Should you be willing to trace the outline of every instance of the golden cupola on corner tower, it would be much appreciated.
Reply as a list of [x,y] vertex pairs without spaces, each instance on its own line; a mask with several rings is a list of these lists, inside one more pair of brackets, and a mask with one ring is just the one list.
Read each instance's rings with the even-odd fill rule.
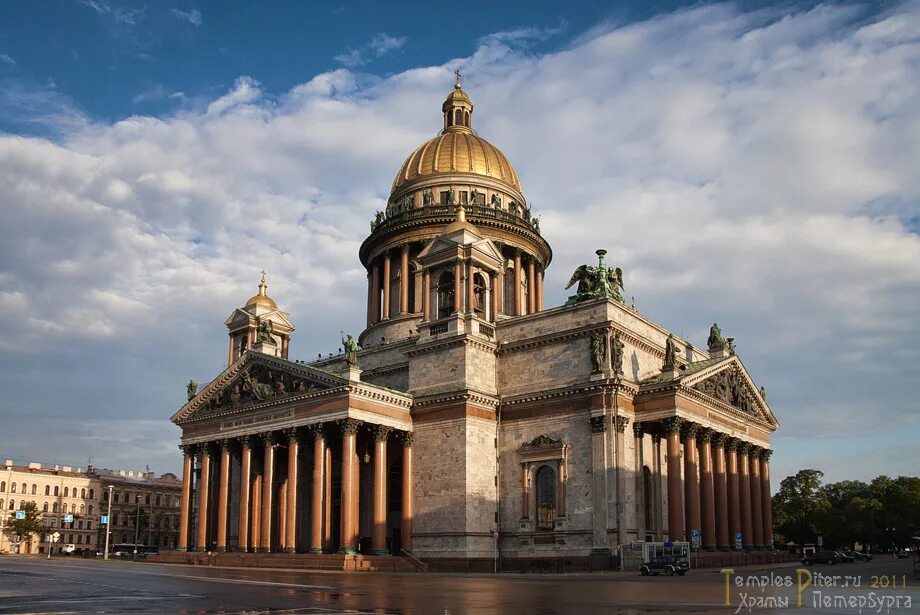
[[[367,327],[360,340],[364,347],[410,338],[430,316],[424,309],[436,298],[419,257],[430,243],[461,218],[485,240],[492,242],[503,265],[495,280],[488,279],[482,292],[495,299],[496,309],[486,311],[489,319],[494,321],[541,311],[543,304],[542,279],[552,257],[551,248],[541,234],[538,217],[533,216],[524,196],[519,178],[508,158],[497,148],[473,131],[473,101],[463,89],[458,70],[454,87],[441,104],[442,126],[438,134],[415,148],[400,166],[392,185],[387,204],[371,221],[371,232],[360,248],[359,256],[368,273]],[[493,282],[502,288],[490,288]]]

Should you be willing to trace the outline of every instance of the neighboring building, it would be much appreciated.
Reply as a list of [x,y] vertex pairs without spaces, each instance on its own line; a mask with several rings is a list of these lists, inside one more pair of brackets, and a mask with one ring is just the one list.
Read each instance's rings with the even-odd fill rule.
[[645,540],[699,540],[705,549],[764,548],[772,544],[769,471],[770,437],[778,422],[728,340],[714,326],[704,352],[623,303],[622,272],[606,266],[602,250],[596,267],[579,267],[571,281],[579,284],[568,304],[544,309],[543,278],[553,254],[523,196],[520,181],[505,155],[471,130],[473,105],[459,81],[442,106],[443,132],[415,149],[397,171],[386,212],[378,212],[358,255],[368,274],[367,327],[359,337],[361,350],[342,340],[346,353],[308,363],[287,360],[294,324],[268,295],[264,275],[257,294],[228,318],[228,367],[200,390],[191,385],[189,400],[171,418],[182,430],[184,458],[180,549],[399,553],[403,548],[434,564],[492,558],[497,545],[504,558],[564,557],[569,560],[613,553],[618,545]]
[[[0,471],[0,508],[3,512],[0,522],[0,553],[16,553],[17,549],[7,525],[12,515],[27,502],[34,502],[45,521],[47,532],[19,544],[18,552],[24,554],[48,554],[49,544],[53,553],[61,553],[71,543],[76,554],[96,552],[96,544],[99,509],[99,481],[81,468],[57,465],[46,467],[39,463],[31,462],[23,466],[15,465],[12,460],[6,460]],[[47,538],[56,531],[61,534],[60,540],[52,545]],[[68,515],[72,515],[72,521],[66,521]]]
[[[108,514],[109,493],[112,493],[110,544],[134,543],[136,528],[138,532],[138,544],[164,549],[175,549],[177,544],[179,503],[182,484],[174,474],[166,473],[158,477],[152,472],[141,472],[118,470],[96,469],[96,473],[101,489],[100,505],[102,514]],[[99,543],[104,546],[105,530],[104,525],[99,532]],[[138,529],[135,524],[136,517],[140,521]]]

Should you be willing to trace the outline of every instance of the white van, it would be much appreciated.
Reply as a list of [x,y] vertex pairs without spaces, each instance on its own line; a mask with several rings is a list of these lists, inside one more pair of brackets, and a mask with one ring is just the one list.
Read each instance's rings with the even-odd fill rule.
[[71,554],[75,552],[76,548],[75,544],[63,544],[61,550],[62,553]]

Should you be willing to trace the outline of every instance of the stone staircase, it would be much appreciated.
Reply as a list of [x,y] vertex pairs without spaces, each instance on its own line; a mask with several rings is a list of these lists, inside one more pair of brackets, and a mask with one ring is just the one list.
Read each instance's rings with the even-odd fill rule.
[[142,561],[154,563],[231,567],[276,568],[310,570],[335,570],[361,572],[415,572],[421,570],[419,561],[402,556],[376,556],[333,554],[246,553],[217,553],[165,551],[158,554],[152,554]]

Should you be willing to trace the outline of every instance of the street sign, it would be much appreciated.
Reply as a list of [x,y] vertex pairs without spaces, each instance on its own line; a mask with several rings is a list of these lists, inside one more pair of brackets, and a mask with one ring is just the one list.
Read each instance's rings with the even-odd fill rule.
[[735,535],[735,546],[736,550],[742,550],[743,546],[742,537],[742,533],[738,531]]
[[25,511],[17,511],[14,517],[18,520],[22,520],[26,519],[26,515]]
[[101,515],[100,520],[100,524],[106,525],[107,523],[108,525],[108,515]]
[[819,535],[818,537],[817,535],[817,546],[819,547],[823,547],[824,542],[823,540],[823,536]]
[[700,538],[700,531],[697,529],[692,529],[691,534],[691,545],[692,549],[697,550],[700,548],[701,539]]
[[64,516],[64,522],[71,523],[73,523],[74,518],[72,514],[68,514]]
[[61,534],[56,531],[50,535],[51,542],[57,542],[60,540]]

